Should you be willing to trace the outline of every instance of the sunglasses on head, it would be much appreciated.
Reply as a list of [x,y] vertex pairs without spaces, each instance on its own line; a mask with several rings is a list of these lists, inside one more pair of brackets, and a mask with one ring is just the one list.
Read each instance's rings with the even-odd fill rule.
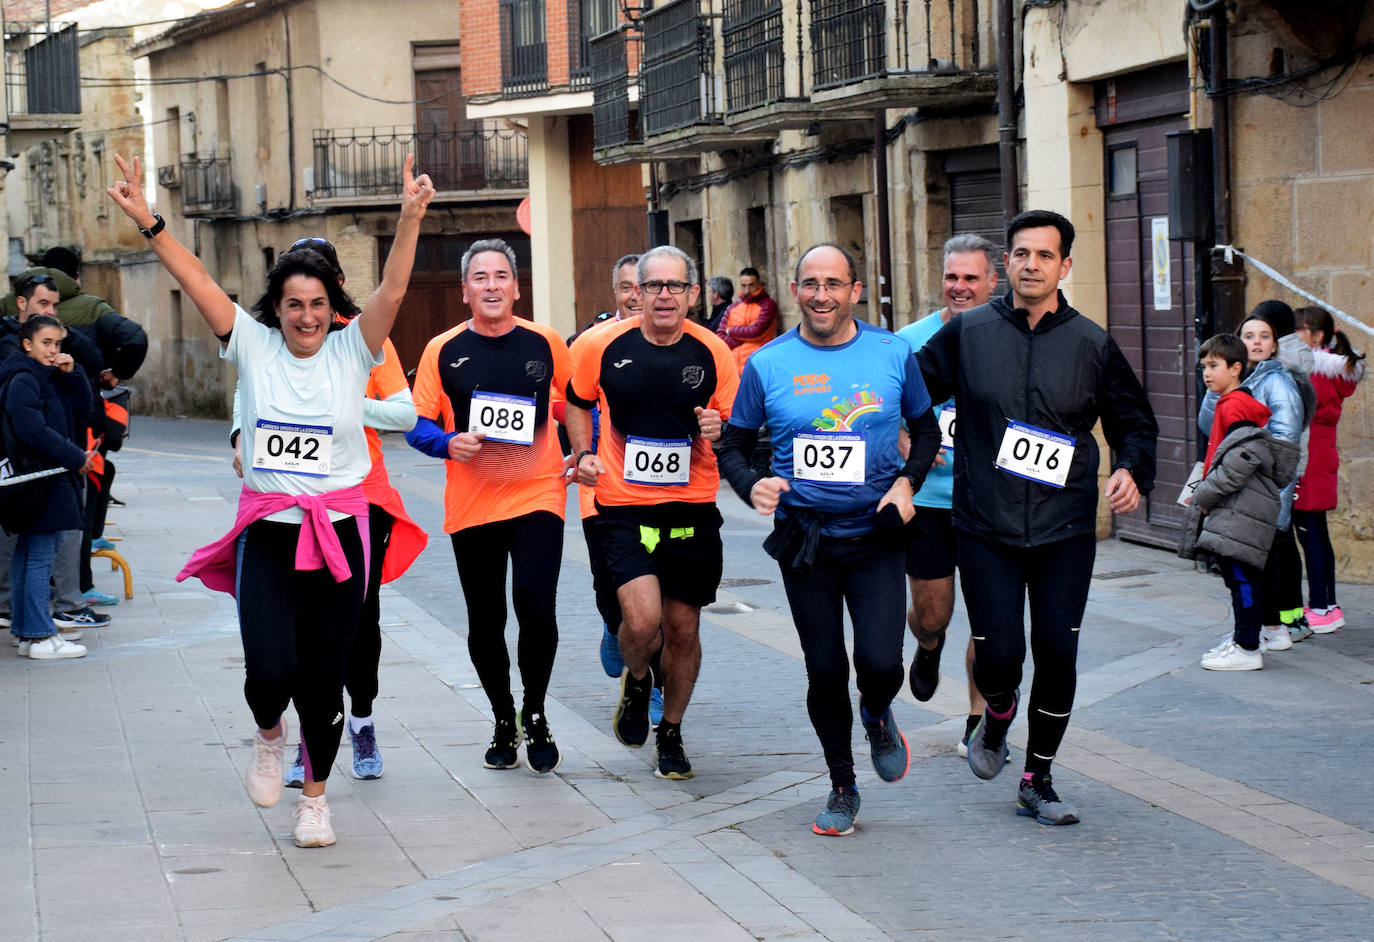
[[287,252],[304,249],[318,253],[335,272],[341,274],[341,269],[335,247],[328,240],[321,237],[309,237],[298,240],[291,245]]
[[52,276],[45,274],[35,274],[26,276],[20,279],[16,285],[16,293],[22,295],[29,291],[36,286],[42,286],[47,287],[55,291],[58,290],[55,280]]

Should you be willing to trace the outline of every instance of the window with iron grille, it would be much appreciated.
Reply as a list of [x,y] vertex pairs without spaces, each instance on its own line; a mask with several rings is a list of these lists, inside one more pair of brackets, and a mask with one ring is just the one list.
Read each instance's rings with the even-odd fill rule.
[[884,0],[810,0],[811,24],[811,41],[813,57],[813,87],[824,87],[880,75],[886,68],[886,29]]
[[641,74],[643,83],[641,105],[644,133],[648,135],[718,119],[714,79],[714,56],[710,20],[701,17],[700,0],[678,0],[647,13],[642,17],[644,52]]
[[591,83],[592,63],[590,45],[592,39],[616,28],[616,0],[575,0],[569,6],[569,51],[571,84],[575,86],[585,86]]
[[503,92],[507,94],[539,94],[548,88],[544,0],[501,0],[500,9]]
[[738,112],[781,100],[784,96],[782,0],[726,0],[723,30],[727,112]]
[[591,78],[593,90],[594,148],[601,149],[622,145],[636,139],[631,126],[629,103],[628,40],[625,29],[596,36],[589,45],[591,60]]

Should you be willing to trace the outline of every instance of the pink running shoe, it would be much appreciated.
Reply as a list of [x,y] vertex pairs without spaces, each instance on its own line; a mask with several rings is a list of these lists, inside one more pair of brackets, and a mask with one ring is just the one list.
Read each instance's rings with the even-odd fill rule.
[[1346,624],[1343,613],[1339,606],[1334,606],[1324,613],[1305,608],[1304,613],[1309,625],[1315,634],[1327,634],[1332,633]]

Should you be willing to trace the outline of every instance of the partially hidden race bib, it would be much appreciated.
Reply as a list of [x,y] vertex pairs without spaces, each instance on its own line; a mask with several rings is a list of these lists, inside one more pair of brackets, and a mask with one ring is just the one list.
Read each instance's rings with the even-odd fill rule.
[[1057,488],[1064,488],[1075,449],[1075,438],[1015,421],[1009,420],[996,460],[997,467],[1011,474]]
[[333,427],[301,425],[258,420],[254,432],[253,466],[254,470],[321,477],[327,477],[330,473]]
[[667,440],[628,436],[625,446],[624,479],[631,483],[654,485],[684,485],[689,483],[691,448],[691,439],[677,439]]
[[795,434],[793,440],[793,475],[795,479],[817,482],[847,484],[863,484],[865,479],[866,461],[866,444],[862,434],[835,432],[804,432]]
[[469,432],[485,434],[488,441],[527,445],[533,443],[536,412],[536,400],[531,397],[474,391],[469,406]]
[[956,409],[953,405],[943,407],[937,420],[941,435],[941,448],[953,449],[956,424]]

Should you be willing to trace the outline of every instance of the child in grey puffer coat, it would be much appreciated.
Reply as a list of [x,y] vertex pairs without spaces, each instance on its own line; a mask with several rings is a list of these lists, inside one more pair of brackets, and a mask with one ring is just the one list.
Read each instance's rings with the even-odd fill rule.
[[1299,447],[1271,435],[1266,428],[1243,425],[1233,429],[1218,445],[1211,469],[1194,491],[1191,502],[1205,513],[1196,545],[1197,550],[1230,559],[1236,559],[1258,569],[1263,568],[1274,538],[1280,503],[1278,482],[1290,480],[1298,464]]

